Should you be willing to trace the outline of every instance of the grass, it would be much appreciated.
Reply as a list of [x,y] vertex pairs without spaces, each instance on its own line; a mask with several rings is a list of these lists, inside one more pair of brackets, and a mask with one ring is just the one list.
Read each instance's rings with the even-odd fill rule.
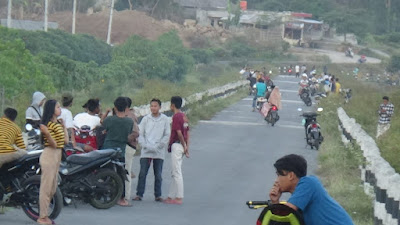
[[338,129],[338,124],[337,109],[343,102],[341,97],[332,95],[320,102],[320,106],[325,108],[318,120],[322,125],[322,132],[325,138],[319,153],[319,167],[318,174],[322,179],[323,183],[330,195],[342,205],[350,215],[356,225],[362,225],[373,224],[373,208],[372,199],[364,193],[362,185],[360,185],[360,172],[358,167],[362,162],[362,155],[361,151],[357,146],[353,147],[351,146],[347,147],[342,143],[340,133]]
[[[347,71],[351,72],[355,65],[336,65],[333,69],[334,74],[340,78],[340,82],[344,88],[351,88],[353,92],[353,97],[349,104],[345,105],[344,108],[348,115],[356,120],[370,136],[375,137],[376,135],[376,129],[378,122],[378,116],[377,112],[383,96],[389,96],[391,102],[395,105],[395,109],[400,106],[400,91],[397,86],[388,86],[380,84],[355,80],[353,76],[346,76],[347,72],[341,73],[341,71]],[[400,173],[400,159],[398,156],[398,138],[400,135],[400,117],[396,115],[396,111],[392,118],[391,129],[384,135],[380,137],[377,141],[378,146],[384,159],[390,163],[397,173]],[[363,66],[360,70],[362,74],[371,73],[371,72],[376,74],[379,70],[383,71],[382,66],[378,65]]]

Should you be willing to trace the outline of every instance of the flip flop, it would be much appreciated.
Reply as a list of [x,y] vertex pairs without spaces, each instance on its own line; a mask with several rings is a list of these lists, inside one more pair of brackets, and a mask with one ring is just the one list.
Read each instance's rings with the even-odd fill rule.
[[161,197],[156,197],[155,200],[157,202],[162,202],[165,200]]
[[182,203],[184,202],[173,199],[168,199],[163,201],[165,202],[163,203],[169,204],[182,205]]
[[137,196],[131,200],[135,201],[142,201],[142,198],[138,196]]

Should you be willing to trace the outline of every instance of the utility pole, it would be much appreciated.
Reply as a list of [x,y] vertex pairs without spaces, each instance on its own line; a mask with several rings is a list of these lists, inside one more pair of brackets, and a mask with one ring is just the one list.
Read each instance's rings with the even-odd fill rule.
[[44,31],[47,32],[48,30],[48,0],[45,0],[45,8],[44,23]]
[[114,8],[114,0],[111,0],[110,13],[109,23],[108,30],[107,40],[107,44],[110,44],[112,25],[113,10]]
[[11,24],[12,20],[11,22],[12,7],[12,0],[8,0],[8,7],[7,22],[7,27],[10,28],[11,28]]
[[75,30],[76,18],[76,6],[77,0],[73,0],[73,14],[72,29],[72,34],[75,34]]

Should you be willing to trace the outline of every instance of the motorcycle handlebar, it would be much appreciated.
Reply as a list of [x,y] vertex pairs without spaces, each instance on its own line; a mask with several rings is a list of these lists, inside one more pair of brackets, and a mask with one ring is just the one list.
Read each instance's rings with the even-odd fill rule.
[[246,204],[247,205],[250,207],[255,206],[261,206],[259,205],[268,206],[270,203],[270,201],[247,201]]

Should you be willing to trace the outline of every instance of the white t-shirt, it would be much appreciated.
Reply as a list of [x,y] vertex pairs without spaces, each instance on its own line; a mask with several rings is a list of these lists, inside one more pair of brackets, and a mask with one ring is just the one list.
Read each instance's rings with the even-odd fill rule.
[[73,121],[73,119],[71,111],[65,108],[61,108],[61,115],[57,118],[61,118],[64,122],[65,126],[67,129],[72,128],[74,128]]
[[296,65],[295,68],[295,72],[298,73],[300,72],[300,66]]
[[85,125],[90,126],[90,127],[92,130],[98,126],[100,126],[101,125],[100,120],[101,120],[100,117],[91,115],[85,112],[75,115],[73,123],[76,127],[80,128]]

